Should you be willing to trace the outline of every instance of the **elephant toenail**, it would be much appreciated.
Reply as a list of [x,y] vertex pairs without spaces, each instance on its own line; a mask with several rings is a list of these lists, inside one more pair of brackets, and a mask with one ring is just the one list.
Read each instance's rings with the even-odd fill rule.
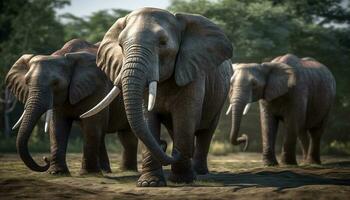
[[137,187],[141,187],[142,186],[142,182],[140,181],[137,182]]
[[156,187],[157,185],[158,184],[154,181],[151,181],[149,185],[151,187]]
[[148,187],[149,185],[147,181],[143,181],[142,183],[142,187]]

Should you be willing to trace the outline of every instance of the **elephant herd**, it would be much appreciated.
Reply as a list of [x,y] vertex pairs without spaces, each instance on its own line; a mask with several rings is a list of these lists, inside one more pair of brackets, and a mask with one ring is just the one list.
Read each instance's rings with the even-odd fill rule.
[[[284,122],[286,128],[281,161],[285,164],[296,164],[295,150],[298,137],[301,143],[305,162],[320,164],[320,140],[325,128],[331,107],[335,97],[335,81],[329,70],[322,64],[311,58],[299,58],[291,54],[278,57],[270,62],[260,64],[254,63],[237,63],[232,65],[230,59],[233,53],[232,44],[221,29],[215,24],[203,16],[183,13],[172,14],[164,10],[153,8],[145,8],[134,11],[119,20],[108,30],[100,43],[92,44],[80,39],[74,39],[68,42],[60,49],[48,56],[27,54],[21,56],[6,75],[6,85],[25,106],[24,111],[15,128],[19,127],[16,146],[19,154],[26,166],[32,170],[41,172],[46,171],[53,174],[70,174],[66,162],[66,152],[69,134],[73,121],[77,121],[81,127],[84,143],[81,173],[111,172],[107,150],[103,139],[107,133],[118,133],[123,148],[122,168],[126,170],[137,170],[137,152],[138,140],[143,143],[141,175],[136,186],[143,187],[165,186],[166,182],[162,166],[171,164],[171,171],[168,180],[178,183],[189,183],[195,181],[195,174],[208,174],[207,157],[211,140],[218,123],[221,111],[228,97],[230,104],[228,112],[232,111],[231,144],[248,143],[246,134],[239,137],[239,129],[242,116],[252,102],[259,101],[263,148],[263,160],[265,165],[278,165],[275,153],[275,142],[279,121]],[[51,156],[44,159],[46,163],[43,167],[36,163],[31,156],[28,149],[28,141],[35,125],[45,112],[50,139]],[[173,141],[172,156],[165,154],[166,143],[160,140],[160,128],[163,124]]]

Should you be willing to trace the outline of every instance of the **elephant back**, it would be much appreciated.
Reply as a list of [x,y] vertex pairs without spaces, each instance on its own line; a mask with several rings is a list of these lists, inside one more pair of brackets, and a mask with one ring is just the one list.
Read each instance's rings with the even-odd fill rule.
[[67,53],[71,53],[75,52],[86,51],[88,52],[96,55],[99,44],[100,43],[93,44],[81,39],[73,39],[65,43],[65,44],[62,48],[51,54],[54,55],[59,55],[63,56]]
[[277,62],[284,63],[292,67],[302,67],[302,66],[300,58],[292,54],[288,54],[281,56],[277,57],[270,62]]

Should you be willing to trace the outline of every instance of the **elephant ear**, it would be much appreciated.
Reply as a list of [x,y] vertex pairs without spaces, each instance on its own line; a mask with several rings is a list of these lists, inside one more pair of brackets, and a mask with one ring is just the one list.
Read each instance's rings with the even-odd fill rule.
[[29,61],[35,56],[32,54],[25,54],[19,58],[11,68],[8,73],[5,79],[6,86],[7,86],[20,102],[25,103],[27,99],[28,95],[29,89],[26,83],[25,78],[26,73],[29,71]]
[[262,66],[264,71],[266,71],[267,75],[267,79],[265,88],[264,93],[264,98],[268,101],[270,101],[287,93],[291,87],[292,88],[296,83],[296,78],[295,69],[287,64],[274,62],[275,63],[263,63]]
[[99,75],[99,70],[96,65],[96,55],[88,52],[77,52],[73,53],[69,53],[65,54],[66,59],[68,60],[68,64],[71,66],[73,71],[72,76],[70,83],[69,90],[69,102],[73,105],[77,103],[83,99],[94,93],[97,87],[97,83],[96,79]]
[[126,17],[122,17],[124,18],[119,18],[106,33],[102,41],[100,42],[97,54],[97,66],[101,68],[109,77],[111,81],[115,80],[119,73],[121,69],[123,62],[122,48],[119,45],[119,40],[118,42],[119,35],[121,32],[125,27],[125,23]]
[[178,20],[182,29],[181,40],[175,68],[175,79],[178,86],[183,86],[194,80],[196,77],[197,73],[206,72],[217,67],[227,59],[231,58],[233,49],[231,43],[222,30],[215,24],[205,17],[198,15],[180,13],[176,13],[175,16]]

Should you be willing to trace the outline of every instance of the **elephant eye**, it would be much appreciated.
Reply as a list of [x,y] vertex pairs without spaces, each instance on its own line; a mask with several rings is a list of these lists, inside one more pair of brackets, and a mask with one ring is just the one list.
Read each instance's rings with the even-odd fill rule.
[[167,38],[163,37],[161,37],[159,41],[159,46],[161,47],[165,47],[167,44]]
[[54,86],[58,86],[59,82],[59,80],[57,79],[53,79],[55,80],[52,80],[51,84]]

